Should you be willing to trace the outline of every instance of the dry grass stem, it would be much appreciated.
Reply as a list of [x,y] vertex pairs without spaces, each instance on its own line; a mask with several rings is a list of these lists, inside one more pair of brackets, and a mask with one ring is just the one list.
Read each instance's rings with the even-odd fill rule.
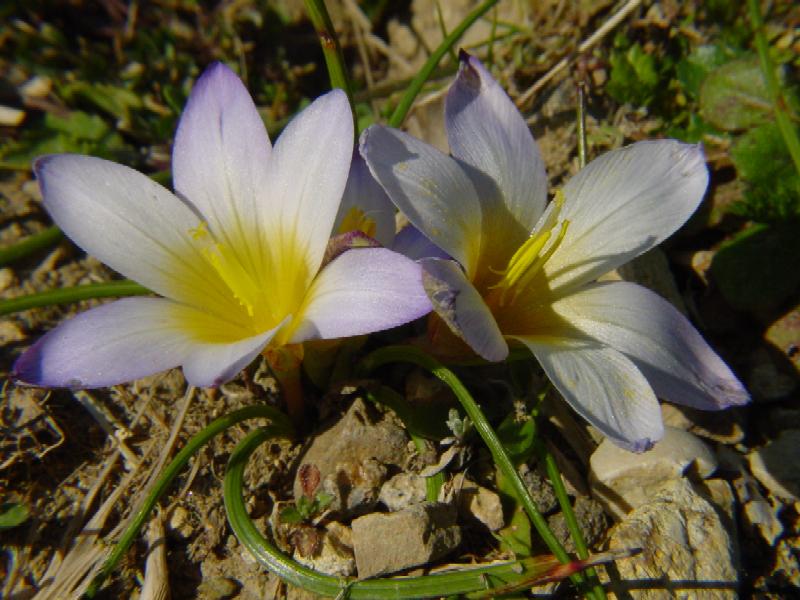
[[517,98],[515,102],[520,109],[524,108],[535,95],[555,77],[574,62],[577,56],[587,51],[596,45],[611,31],[615,28],[634,10],[641,4],[641,0],[628,0],[623,6],[598,29],[578,45],[577,52],[563,58],[538,80]]

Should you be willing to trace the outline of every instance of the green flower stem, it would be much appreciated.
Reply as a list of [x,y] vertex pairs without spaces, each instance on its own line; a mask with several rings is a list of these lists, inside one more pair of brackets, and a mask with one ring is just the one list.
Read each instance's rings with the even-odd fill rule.
[[[373,352],[363,359],[359,366],[362,373],[366,375],[383,365],[394,362],[409,362],[426,369],[450,387],[460,402],[487,446],[497,466],[513,487],[517,501],[523,506],[540,536],[550,550],[564,564],[569,563],[571,559],[550,529],[544,517],[539,511],[496,434],[489,424],[480,408],[455,374],[418,348],[411,346],[387,346]],[[569,577],[578,587],[583,587],[586,579],[578,572]],[[594,593],[586,594],[594,598]]]
[[18,243],[0,248],[0,267],[25,257],[40,250],[47,248],[55,244],[63,238],[63,234],[57,226],[52,226],[40,232],[27,237]]
[[[587,559],[589,555],[588,548],[571,504],[558,467],[553,455],[548,451],[545,445],[541,440],[537,440],[537,448],[540,458],[544,460],[546,471],[550,480],[557,498],[568,529],[575,544],[576,550],[580,559]],[[589,568],[584,571],[588,580],[592,585],[592,590],[596,598],[605,600],[606,596],[604,589],[597,578],[597,574],[594,568]]]
[[265,405],[256,405],[240,409],[215,420],[194,436],[165,469],[111,552],[102,567],[85,592],[86,597],[93,598],[105,580],[113,570],[132,544],[158,501],[192,456],[214,437],[237,423],[254,418],[266,418],[272,421],[272,430],[286,436],[291,435],[292,428],[286,416],[275,408]]
[[244,469],[251,454],[259,445],[282,433],[271,426],[252,431],[236,448],[229,459],[224,481],[224,501],[229,523],[238,539],[262,565],[289,583],[321,596],[371,600],[408,599],[461,595],[486,597],[486,591],[496,587],[516,586],[521,582],[532,585],[554,571],[554,562],[550,556],[501,563],[413,577],[400,577],[360,580],[345,579],[319,573],[296,562],[279,551],[260,532],[249,517],[242,493]]
[[354,123],[356,127],[355,135],[358,136],[357,125],[357,120],[351,87],[346,69],[340,44],[325,4],[324,0],[305,0],[305,7],[319,38],[326,64],[332,88],[342,89],[347,95],[350,105]]
[[463,21],[448,35],[430,56],[419,72],[412,80],[408,88],[395,109],[388,122],[390,127],[399,127],[402,123],[417,96],[425,83],[437,67],[440,61],[458,41],[469,27],[496,4],[498,0],[485,0],[465,17]]
[[786,108],[786,101],[782,93],[775,71],[775,67],[770,57],[768,44],[764,31],[763,19],[760,11],[759,0],[747,0],[748,10],[754,35],[756,48],[759,56],[761,69],[774,106],[775,120],[794,163],[796,170],[800,175],[800,140],[791,118]]
[[73,287],[56,289],[0,301],[0,316],[26,310],[33,308],[71,303],[97,298],[144,295],[152,293],[150,290],[130,280],[123,280],[110,282],[82,285]]

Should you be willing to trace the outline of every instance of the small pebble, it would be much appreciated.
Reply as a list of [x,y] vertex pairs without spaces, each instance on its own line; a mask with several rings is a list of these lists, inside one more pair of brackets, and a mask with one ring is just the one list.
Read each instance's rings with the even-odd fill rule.
[[14,284],[15,276],[15,272],[10,268],[2,268],[0,271],[0,293],[10,288]]

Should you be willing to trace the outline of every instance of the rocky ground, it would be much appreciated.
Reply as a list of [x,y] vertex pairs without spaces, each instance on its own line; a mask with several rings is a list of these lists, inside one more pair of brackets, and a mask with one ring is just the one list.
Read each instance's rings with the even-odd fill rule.
[[[573,414],[552,390],[539,399],[544,382],[535,364],[458,371],[496,426],[509,414],[527,415],[537,407],[539,434],[555,457],[583,531],[592,550],[642,548],[639,554],[600,571],[617,598],[788,598],[800,595],[800,354],[800,317],[797,288],[773,303],[751,308],[733,305],[711,273],[715,253],[749,221],[725,210],[743,195],[744,184],[729,160],[730,142],[705,138],[713,183],[703,211],[676,238],[611,275],[651,287],[688,315],[747,385],[754,399],[749,407],[721,413],[703,413],[663,403],[666,438],[643,456],[621,451]],[[245,496],[251,517],[282,551],[309,567],[335,575],[367,577],[391,573],[423,573],[450,563],[481,563],[526,552],[547,553],[535,534],[526,536],[514,507],[500,489],[491,459],[476,434],[455,435],[444,425],[455,399],[434,379],[418,369],[399,367],[379,371],[380,381],[397,389],[413,407],[440,421],[442,435],[415,441],[395,412],[370,402],[364,390],[376,384],[347,378],[321,389],[310,375],[305,382],[310,411],[307,429],[295,442],[277,441],[260,447],[247,469]],[[103,541],[118,535],[159,469],[194,434],[215,417],[259,401],[281,406],[280,392],[265,363],[257,362],[229,385],[188,394],[180,372],[170,372],[108,390],[70,393],[4,385],[0,418],[0,502],[21,502],[31,513],[21,525],[0,531],[4,555],[0,598],[69,598],[104,550]],[[619,28],[654,54],[682,36],[695,44],[713,42],[721,31],[695,4],[597,2],[500,3],[496,22],[515,24],[492,44],[497,77],[515,99],[523,99],[532,85],[536,93],[521,104],[542,149],[553,186],[576,170],[575,76],[589,82],[587,126],[591,155],[670,130],[663,107],[644,108],[616,100],[606,93]],[[264,570],[235,538],[225,520],[221,482],[229,453],[252,425],[229,429],[200,452],[162,500],[157,515],[101,597],[180,598],[310,598]],[[442,2],[440,18],[432,1],[415,0],[370,19],[352,2],[336,3],[333,13],[362,92],[365,120],[384,113],[385,89],[403,86],[441,39],[441,28],[452,29],[473,1]],[[0,269],[1,298],[113,278],[112,272],[65,241]],[[29,170],[0,171],[0,243],[9,245],[49,225]],[[98,301],[41,309],[5,316],[0,323],[0,370],[6,375],[14,358],[44,331]],[[247,14],[255,23],[238,29],[227,50],[252,71],[260,44],[254,3],[227,3],[213,10],[197,9],[195,23],[207,28],[210,17]],[[442,98],[451,74],[445,72],[421,97],[406,124],[408,130],[443,148]],[[519,466],[522,477],[557,536],[572,550],[569,534],[543,464],[531,457]],[[13,48],[11,28],[0,37],[0,74],[6,87],[21,87],[36,72],[2,48]],[[305,50],[287,54],[280,77],[292,89],[325,85],[301,79],[319,57],[307,57]],[[579,65],[552,69],[627,4],[636,5],[628,16],[594,42]],[[778,4],[774,38],[797,49],[798,12]],[[485,57],[493,26],[491,19],[477,24],[462,43]],[[57,111],[58,88],[23,101],[22,112]],[[278,3],[286,28],[313,38],[293,2]],[[161,170],[168,144],[141,149],[137,159],[152,171]],[[532,589],[525,597],[576,596],[570,583],[552,583]],[[437,502],[426,501],[425,477],[440,469],[448,479]],[[296,518],[300,498],[317,499],[318,504]],[[5,124],[2,131],[17,140],[24,125]],[[33,27],[29,13],[19,9],[18,19]],[[273,101],[269,118],[285,117]],[[107,15],[125,7],[108,2]]]

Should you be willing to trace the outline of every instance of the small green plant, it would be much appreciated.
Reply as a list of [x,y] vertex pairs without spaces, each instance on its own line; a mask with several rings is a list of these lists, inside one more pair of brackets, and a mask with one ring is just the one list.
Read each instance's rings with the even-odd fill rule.
[[300,467],[299,474],[303,495],[296,499],[295,504],[286,507],[280,511],[280,521],[289,524],[298,524],[310,521],[316,516],[324,511],[332,502],[333,496],[324,492],[316,492],[320,482],[320,473],[318,468],[311,464],[305,464]]
[[655,56],[646,53],[639,43],[631,44],[624,35],[618,35],[615,41],[615,48],[612,52],[609,60],[611,67],[610,78],[606,90],[616,100],[622,103],[628,103],[639,106],[649,106],[655,98],[662,78]]

